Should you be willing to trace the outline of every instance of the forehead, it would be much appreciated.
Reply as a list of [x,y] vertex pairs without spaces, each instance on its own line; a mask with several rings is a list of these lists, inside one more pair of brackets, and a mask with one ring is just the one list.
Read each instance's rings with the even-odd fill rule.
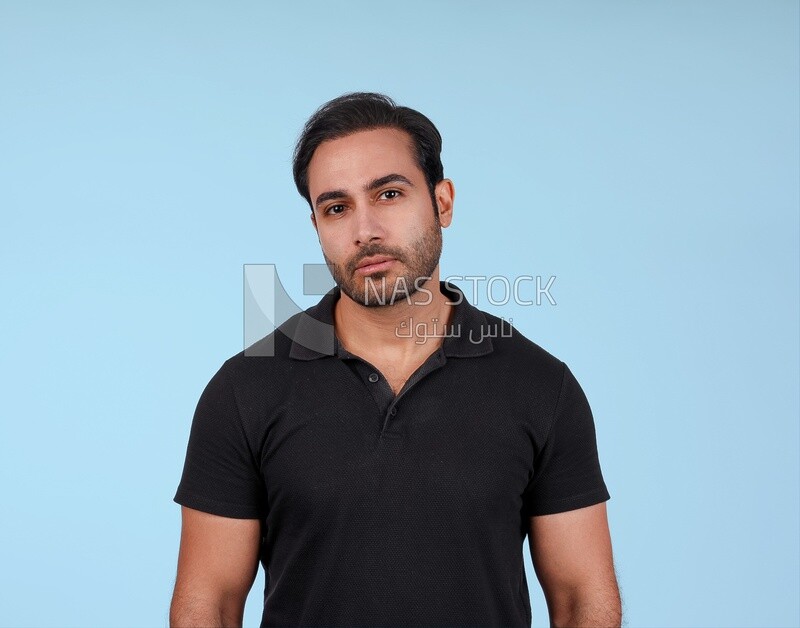
[[347,189],[392,173],[402,174],[411,180],[425,177],[415,159],[412,137],[404,131],[392,128],[380,128],[366,131],[360,131],[344,137],[323,142],[315,151],[309,164],[308,173],[309,190],[312,195],[330,189]]

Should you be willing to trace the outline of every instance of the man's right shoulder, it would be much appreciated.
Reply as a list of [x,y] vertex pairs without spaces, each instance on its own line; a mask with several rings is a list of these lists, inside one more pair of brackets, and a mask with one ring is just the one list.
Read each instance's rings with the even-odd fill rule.
[[305,312],[299,312],[280,325],[273,331],[226,360],[219,370],[236,388],[254,381],[263,383],[266,377],[271,382],[285,378],[291,370],[291,364],[297,362],[290,355],[295,330],[297,323]]

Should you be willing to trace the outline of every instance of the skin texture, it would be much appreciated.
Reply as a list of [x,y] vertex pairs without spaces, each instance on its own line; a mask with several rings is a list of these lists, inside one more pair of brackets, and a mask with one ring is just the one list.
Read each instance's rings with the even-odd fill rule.
[[[439,259],[441,251],[441,229],[451,225],[455,192],[452,182],[446,179],[435,185],[436,211],[422,171],[415,160],[410,137],[400,130],[383,128],[360,132],[319,145],[309,165],[309,190],[314,208],[310,217],[325,258],[342,293],[334,312],[336,332],[345,349],[366,359],[383,373],[396,395],[413,372],[441,345],[442,338],[405,337],[396,333],[404,323],[413,329],[415,323],[437,321],[440,326],[450,323],[452,308],[439,290]],[[620,598],[614,572],[605,503],[587,508],[530,518],[530,544],[533,563],[547,601],[551,622],[554,626],[620,626]],[[184,507],[177,581],[170,614],[170,626],[241,626],[245,599],[257,572],[261,534],[260,521],[222,518]],[[395,260],[384,269],[371,275],[377,286],[385,281],[387,297],[401,284],[407,289],[391,304],[382,305],[375,299],[364,301],[366,276],[357,269],[365,258],[382,254]]]
[[558,514],[530,517],[529,538],[533,565],[547,602],[551,626],[593,626],[604,627],[621,625],[621,602],[613,564],[612,549],[605,502],[595,505]]
[[169,622],[172,628],[193,626],[216,627],[241,626],[245,601],[257,572],[261,534],[261,525],[258,519],[237,519],[218,516],[188,508],[182,506],[182,525],[177,578],[171,605]]

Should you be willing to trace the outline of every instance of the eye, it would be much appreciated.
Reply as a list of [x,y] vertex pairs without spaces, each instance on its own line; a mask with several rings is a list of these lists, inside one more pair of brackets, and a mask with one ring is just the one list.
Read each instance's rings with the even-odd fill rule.
[[337,215],[341,213],[344,209],[344,205],[340,204],[336,204],[326,208],[324,213],[328,215]]
[[379,195],[387,200],[392,200],[400,196],[401,192],[397,190],[387,190],[383,192]]

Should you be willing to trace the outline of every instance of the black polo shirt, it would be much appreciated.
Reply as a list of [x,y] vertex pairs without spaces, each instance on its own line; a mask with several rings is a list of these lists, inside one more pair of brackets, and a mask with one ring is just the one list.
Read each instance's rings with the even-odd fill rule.
[[456,287],[442,283],[441,290],[455,303],[450,329],[461,332],[445,339],[395,396],[382,374],[370,364],[340,347],[333,331],[333,308],[340,291],[333,289],[315,306],[293,317],[263,342],[275,347],[273,357],[253,357],[242,352],[226,361],[204,390],[194,415],[183,474],[175,499],[184,506],[228,517],[261,519],[265,525],[261,560],[267,575],[262,626],[318,625],[337,626],[444,625],[531,626],[531,612],[522,551],[530,516],[555,513],[592,505],[610,499],[599,466],[592,413],[580,386],[566,365],[499,319],[470,305]]

